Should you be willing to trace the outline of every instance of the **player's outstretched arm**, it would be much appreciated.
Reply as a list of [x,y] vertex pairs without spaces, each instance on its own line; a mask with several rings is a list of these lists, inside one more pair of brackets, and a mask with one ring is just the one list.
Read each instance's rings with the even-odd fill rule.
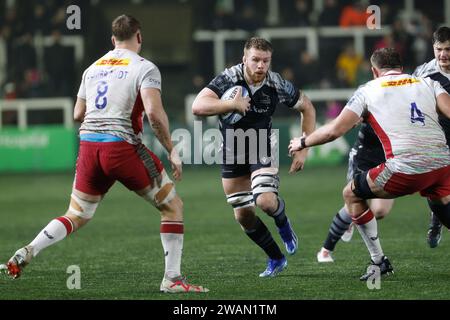
[[173,175],[176,180],[180,180],[182,173],[182,164],[180,159],[176,150],[174,149],[169,130],[169,123],[167,115],[163,107],[160,91],[159,89],[151,88],[141,89],[141,97],[144,105],[145,111],[151,127],[155,135],[159,141],[167,151],[169,155],[169,159],[173,170]]
[[236,111],[242,114],[249,110],[250,104],[250,97],[242,97],[242,93],[240,92],[237,93],[234,99],[228,100],[221,100],[214,91],[208,88],[204,88],[197,96],[194,101],[192,107],[192,111],[194,115],[199,116],[209,116],[221,114],[229,112]]
[[357,124],[360,122],[360,117],[354,112],[346,108],[344,109],[337,118],[325,125],[319,128],[312,133],[308,136],[301,137],[292,139],[289,145],[288,149],[290,154],[298,150],[301,150],[312,146],[324,144],[332,141],[342,136]]
[[86,110],[86,100],[78,97],[77,98],[74,109],[74,120],[76,121],[83,122]]

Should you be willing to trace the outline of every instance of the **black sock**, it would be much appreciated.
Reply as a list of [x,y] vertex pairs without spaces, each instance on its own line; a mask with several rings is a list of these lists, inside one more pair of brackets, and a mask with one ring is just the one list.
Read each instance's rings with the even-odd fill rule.
[[278,198],[278,207],[276,211],[272,216],[274,218],[276,226],[279,228],[280,228],[286,225],[287,221],[287,217],[285,213],[285,203],[283,199],[279,197]]
[[256,217],[257,221],[255,225],[254,229],[249,230],[245,230],[245,231],[249,238],[265,251],[265,252],[271,259],[275,259],[279,260],[279,259],[283,258],[283,254],[282,254],[280,249],[274,240],[270,232],[263,222],[259,217]]
[[448,228],[450,228],[450,203],[449,203],[445,205],[432,203],[432,202],[428,200],[428,202],[429,206],[433,213],[433,219],[432,223],[434,224],[436,222],[435,219],[440,220],[437,222],[441,223]]
[[328,234],[323,246],[326,250],[333,251],[337,243],[341,237],[349,227],[352,222],[352,218],[344,207],[339,210],[339,211],[334,218],[330,226]]

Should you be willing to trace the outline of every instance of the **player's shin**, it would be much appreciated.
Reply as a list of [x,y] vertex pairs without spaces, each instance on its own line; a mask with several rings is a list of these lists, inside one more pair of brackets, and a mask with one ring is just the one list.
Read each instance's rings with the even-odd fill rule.
[[168,279],[173,279],[177,278],[181,276],[181,261],[183,245],[184,235],[184,225],[182,221],[161,221],[160,234],[165,257],[165,273],[164,277]]
[[353,223],[354,222],[366,245],[371,257],[372,261],[376,264],[380,264],[384,255],[381,246],[378,235],[377,222],[371,210],[367,209],[366,211],[359,216],[353,219]]
[[285,226],[288,221],[285,211],[285,203],[283,199],[279,197],[278,198],[278,206],[277,210],[273,213],[272,217],[274,218],[275,223],[278,228]]
[[66,216],[61,216],[51,221],[36,237],[29,245],[33,248],[33,256],[35,256],[42,250],[58,242],[63,239],[67,236],[74,231],[74,225],[71,219]]
[[265,251],[266,254],[272,259],[278,260],[284,257],[280,249],[274,240],[270,232],[266,226],[260,218],[256,216],[256,222],[253,228],[249,229],[245,229],[245,232],[249,238]]
[[331,223],[327,237],[324,243],[323,247],[329,251],[333,251],[337,243],[342,236],[349,227],[352,222],[352,218],[351,218],[344,205],[344,207],[340,209],[333,219],[332,223]]

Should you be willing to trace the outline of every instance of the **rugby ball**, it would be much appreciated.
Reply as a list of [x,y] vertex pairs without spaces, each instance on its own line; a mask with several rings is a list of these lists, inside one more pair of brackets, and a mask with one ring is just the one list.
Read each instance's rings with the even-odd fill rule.
[[[238,93],[238,89],[241,88],[242,96],[245,97],[249,96],[248,92],[246,88],[242,86],[234,86],[225,91],[225,93],[221,96],[221,100],[229,100],[234,99],[237,93]],[[243,116],[243,115],[235,111],[223,114],[220,115],[220,119],[224,122],[228,124],[234,124],[240,120]]]

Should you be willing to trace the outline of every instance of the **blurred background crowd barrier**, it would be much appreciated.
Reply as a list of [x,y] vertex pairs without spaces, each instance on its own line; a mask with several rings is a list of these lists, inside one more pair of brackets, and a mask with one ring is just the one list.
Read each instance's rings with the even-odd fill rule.
[[[217,118],[201,119],[192,116],[190,109],[193,97],[217,74],[225,68],[241,61],[243,44],[248,37],[258,35],[269,39],[275,47],[272,68],[306,92],[317,108],[319,125],[336,117],[355,88],[371,79],[369,58],[372,51],[379,47],[393,46],[401,53],[407,72],[433,58],[431,39],[433,31],[441,25],[450,25],[450,0],[381,0],[377,1],[351,0],[157,0],[111,0],[52,1],[0,0],[0,172],[45,171],[72,170],[76,159],[78,125],[72,121],[73,104],[83,70],[113,47],[110,41],[110,25],[113,18],[122,13],[130,13],[142,22],[144,42],[141,55],[154,62],[161,69],[163,101],[171,122],[171,129],[184,128],[192,130],[193,120],[202,120],[205,128],[217,127]],[[310,154],[310,164],[324,165],[343,163],[356,134],[353,130],[348,136],[327,146],[315,148]],[[280,106],[274,116],[274,126],[280,129],[280,162],[284,164],[290,162],[284,151],[291,136],[300,134],[297,113]],[[370,15],[366,10],[371,4],[380,7],[380,29],[371,29],[365,23]],[[67,22],[73,12],[66,9],[73,4],[79,8],[80,20],[79,28],[68,28]],[[144,141],[161,156],[162,150],[147,127]]]

